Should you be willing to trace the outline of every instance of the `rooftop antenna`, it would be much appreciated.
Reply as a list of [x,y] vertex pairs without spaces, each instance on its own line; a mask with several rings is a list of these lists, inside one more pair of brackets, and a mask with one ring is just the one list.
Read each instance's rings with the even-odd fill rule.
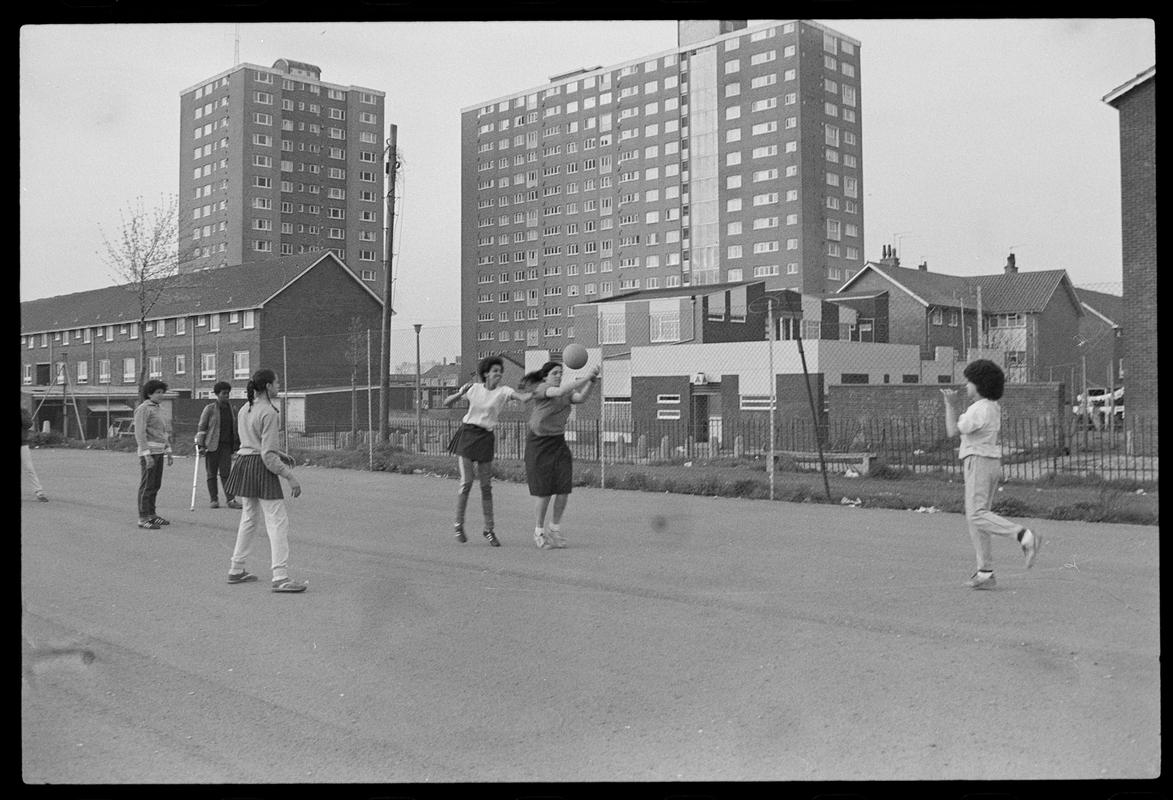
[[239,23],[234,24],[234,66],[238,66],[240,63],[240,38]]

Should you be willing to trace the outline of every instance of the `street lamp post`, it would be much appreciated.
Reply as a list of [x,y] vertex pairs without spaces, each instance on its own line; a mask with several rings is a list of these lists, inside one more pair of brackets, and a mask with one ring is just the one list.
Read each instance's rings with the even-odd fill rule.
[[416,385],[415,396],[416,418],[417,446],[421,452],[423,451],[422,432],[421,395],[420,340],[420,332],[423,324],[417,323],[413,325],[416,336]]

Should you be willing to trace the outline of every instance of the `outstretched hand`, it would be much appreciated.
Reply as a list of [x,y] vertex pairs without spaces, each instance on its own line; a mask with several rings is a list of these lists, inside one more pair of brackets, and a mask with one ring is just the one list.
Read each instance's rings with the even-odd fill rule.
[[959,397],[959,392],[955,389],[941,389],[940,391],[946,404],[950,405],[954,405],[957,401]]

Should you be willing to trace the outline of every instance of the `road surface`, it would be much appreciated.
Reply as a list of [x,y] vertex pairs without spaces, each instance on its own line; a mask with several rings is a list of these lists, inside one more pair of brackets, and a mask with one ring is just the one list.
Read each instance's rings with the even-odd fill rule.
[[1048,539],[1036,567],[1027,573],[1015,543],[994,541],[998,588],[984,593],[964,588],[974,557],[959,515],[575,488],[563,525],[569,548],[542,552],[531,545],[531,500],[522,484],[495,484],[500,549],[483,542],[478,492],[469,501],[469,543],[460,546],[450,532],[456,481],[439,477],[299,468],[304,495],[290,502],[292,576],[310,581],[306,594],[282,595],[268,591],[268,545],[262,537],[248,566],[263,580],[236,586],[225,582],[239,511],[208,509],[201,468],[198,507],[190,512],[191,458],[166,470],[157,510],[174,523],[158,532],[134,527],[138,464],[133,454],[39,448],[32,456],[52,502],[38,504],[27,486],[21,490],[22,764],[26,783],[167,783],[963,780],[1153,778],[1160,774],[1158,527],[1027,521]]

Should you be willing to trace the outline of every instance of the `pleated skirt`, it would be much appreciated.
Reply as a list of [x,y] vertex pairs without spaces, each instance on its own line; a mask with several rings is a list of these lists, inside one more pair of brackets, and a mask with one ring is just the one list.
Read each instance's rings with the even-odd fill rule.
[[467,423],[462,423],[449,443],[448,452],[454,455],[465,457],[475,462],[490,462],[494,459],[495,451],[495,436],[494,431]]
[[279,477],[265,466],[260,454],[239,455],[232,466],[228,479],[224,485],[226,494],[242,497],[249,497],[263,499],[283,499],[283,493]]
[[563,434],[542,436],[534,435],[531,430],[527,435],[525,451],[527,482],[531,496],[544,497],[561,494],[568,495],[572,492],[573,460],[572,454]]

